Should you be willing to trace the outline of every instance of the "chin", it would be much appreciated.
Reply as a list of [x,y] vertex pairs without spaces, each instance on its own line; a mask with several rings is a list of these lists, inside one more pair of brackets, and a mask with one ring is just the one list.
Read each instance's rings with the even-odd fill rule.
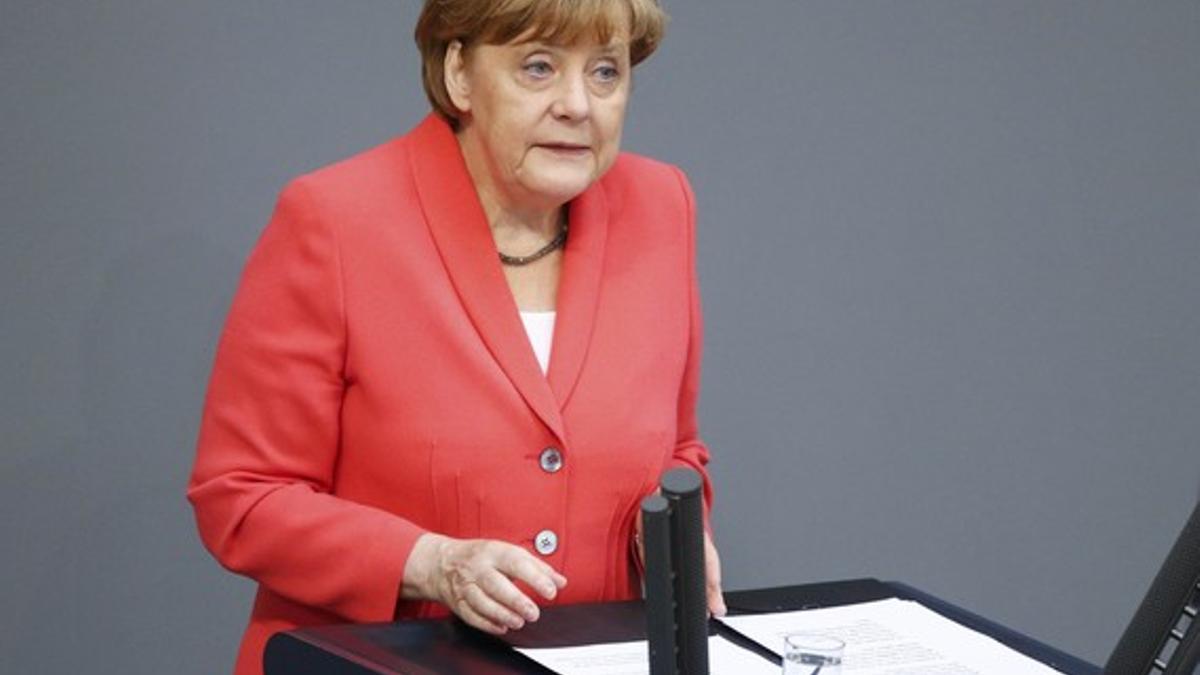
[[530,181],[527,187],[532,191],[557,204],[562,204],[576,197],[587,189],[594,182],[595,176],[590,173],[584,174],[576,174],[576,172],[563,172],[558,175],[540,177],[540,180]]

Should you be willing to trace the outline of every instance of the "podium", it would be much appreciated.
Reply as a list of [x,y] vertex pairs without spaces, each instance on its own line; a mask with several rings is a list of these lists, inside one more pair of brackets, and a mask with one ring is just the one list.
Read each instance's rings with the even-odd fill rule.
[[[268,642],[264,656],[265,675],[469,674],[474,675],[546,674],[550,672],[509,647],[546,647],[645,639],[645,613],[642,601],[623,602],[544,607],[539,621],[500,638],[481,633],[453,618],[378,624],[351,624],[306,628],[275,634]],[[730,614],[770,612],[843,605],[895,597],[917,601],[931,609],[1069,675],[1100,675],[1100,668],[905,584],[868,579],[842,581],[730,592],[724,594]],[[720,633],[778,664],[778,658],[733,634]],[[709,632],[720,632],[711,623]]]

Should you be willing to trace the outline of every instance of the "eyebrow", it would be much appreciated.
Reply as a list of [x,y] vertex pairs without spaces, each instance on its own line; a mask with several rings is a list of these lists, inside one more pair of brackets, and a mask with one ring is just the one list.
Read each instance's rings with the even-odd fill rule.
[[[610,41],[609,43],[599,46],[596,51],[600,54],[605,56],[621,54],[623,51],[627,53],[629,45],[624,41]],[[523,43],[534,51],[543,50],[558,53],[569,48],[565,45],[558,45],[540,40],[531,40]]]
[[623,52],[627,52],[629,47],[628,43],[623,41],[619,42],[611,42],[599,49],[599,52],[603,54],[619,54]]

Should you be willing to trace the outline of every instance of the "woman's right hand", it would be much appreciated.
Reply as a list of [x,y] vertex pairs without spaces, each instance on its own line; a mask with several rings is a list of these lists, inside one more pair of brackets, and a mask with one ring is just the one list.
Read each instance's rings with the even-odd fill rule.
[[549,565],[521,547],[503,541],[480,539],[456,539],[433,533],[426,533],[417,540],[405,566],[402,595],[406,599],[434,600],[445,605],[468,624],[486,632],[499,635],[538,619],[540,612],[536,603],[513,582],[518,580],[547,600],[552,600],[567,583],[566,579]]

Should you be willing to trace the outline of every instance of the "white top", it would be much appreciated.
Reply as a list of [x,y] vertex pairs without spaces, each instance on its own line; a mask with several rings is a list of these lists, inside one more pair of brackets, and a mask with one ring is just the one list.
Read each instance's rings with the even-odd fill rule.
[[547,371],[551,353],[552,342],[556,315],[556,311],[520,311],[520,316],[538,362],[544,375]]

